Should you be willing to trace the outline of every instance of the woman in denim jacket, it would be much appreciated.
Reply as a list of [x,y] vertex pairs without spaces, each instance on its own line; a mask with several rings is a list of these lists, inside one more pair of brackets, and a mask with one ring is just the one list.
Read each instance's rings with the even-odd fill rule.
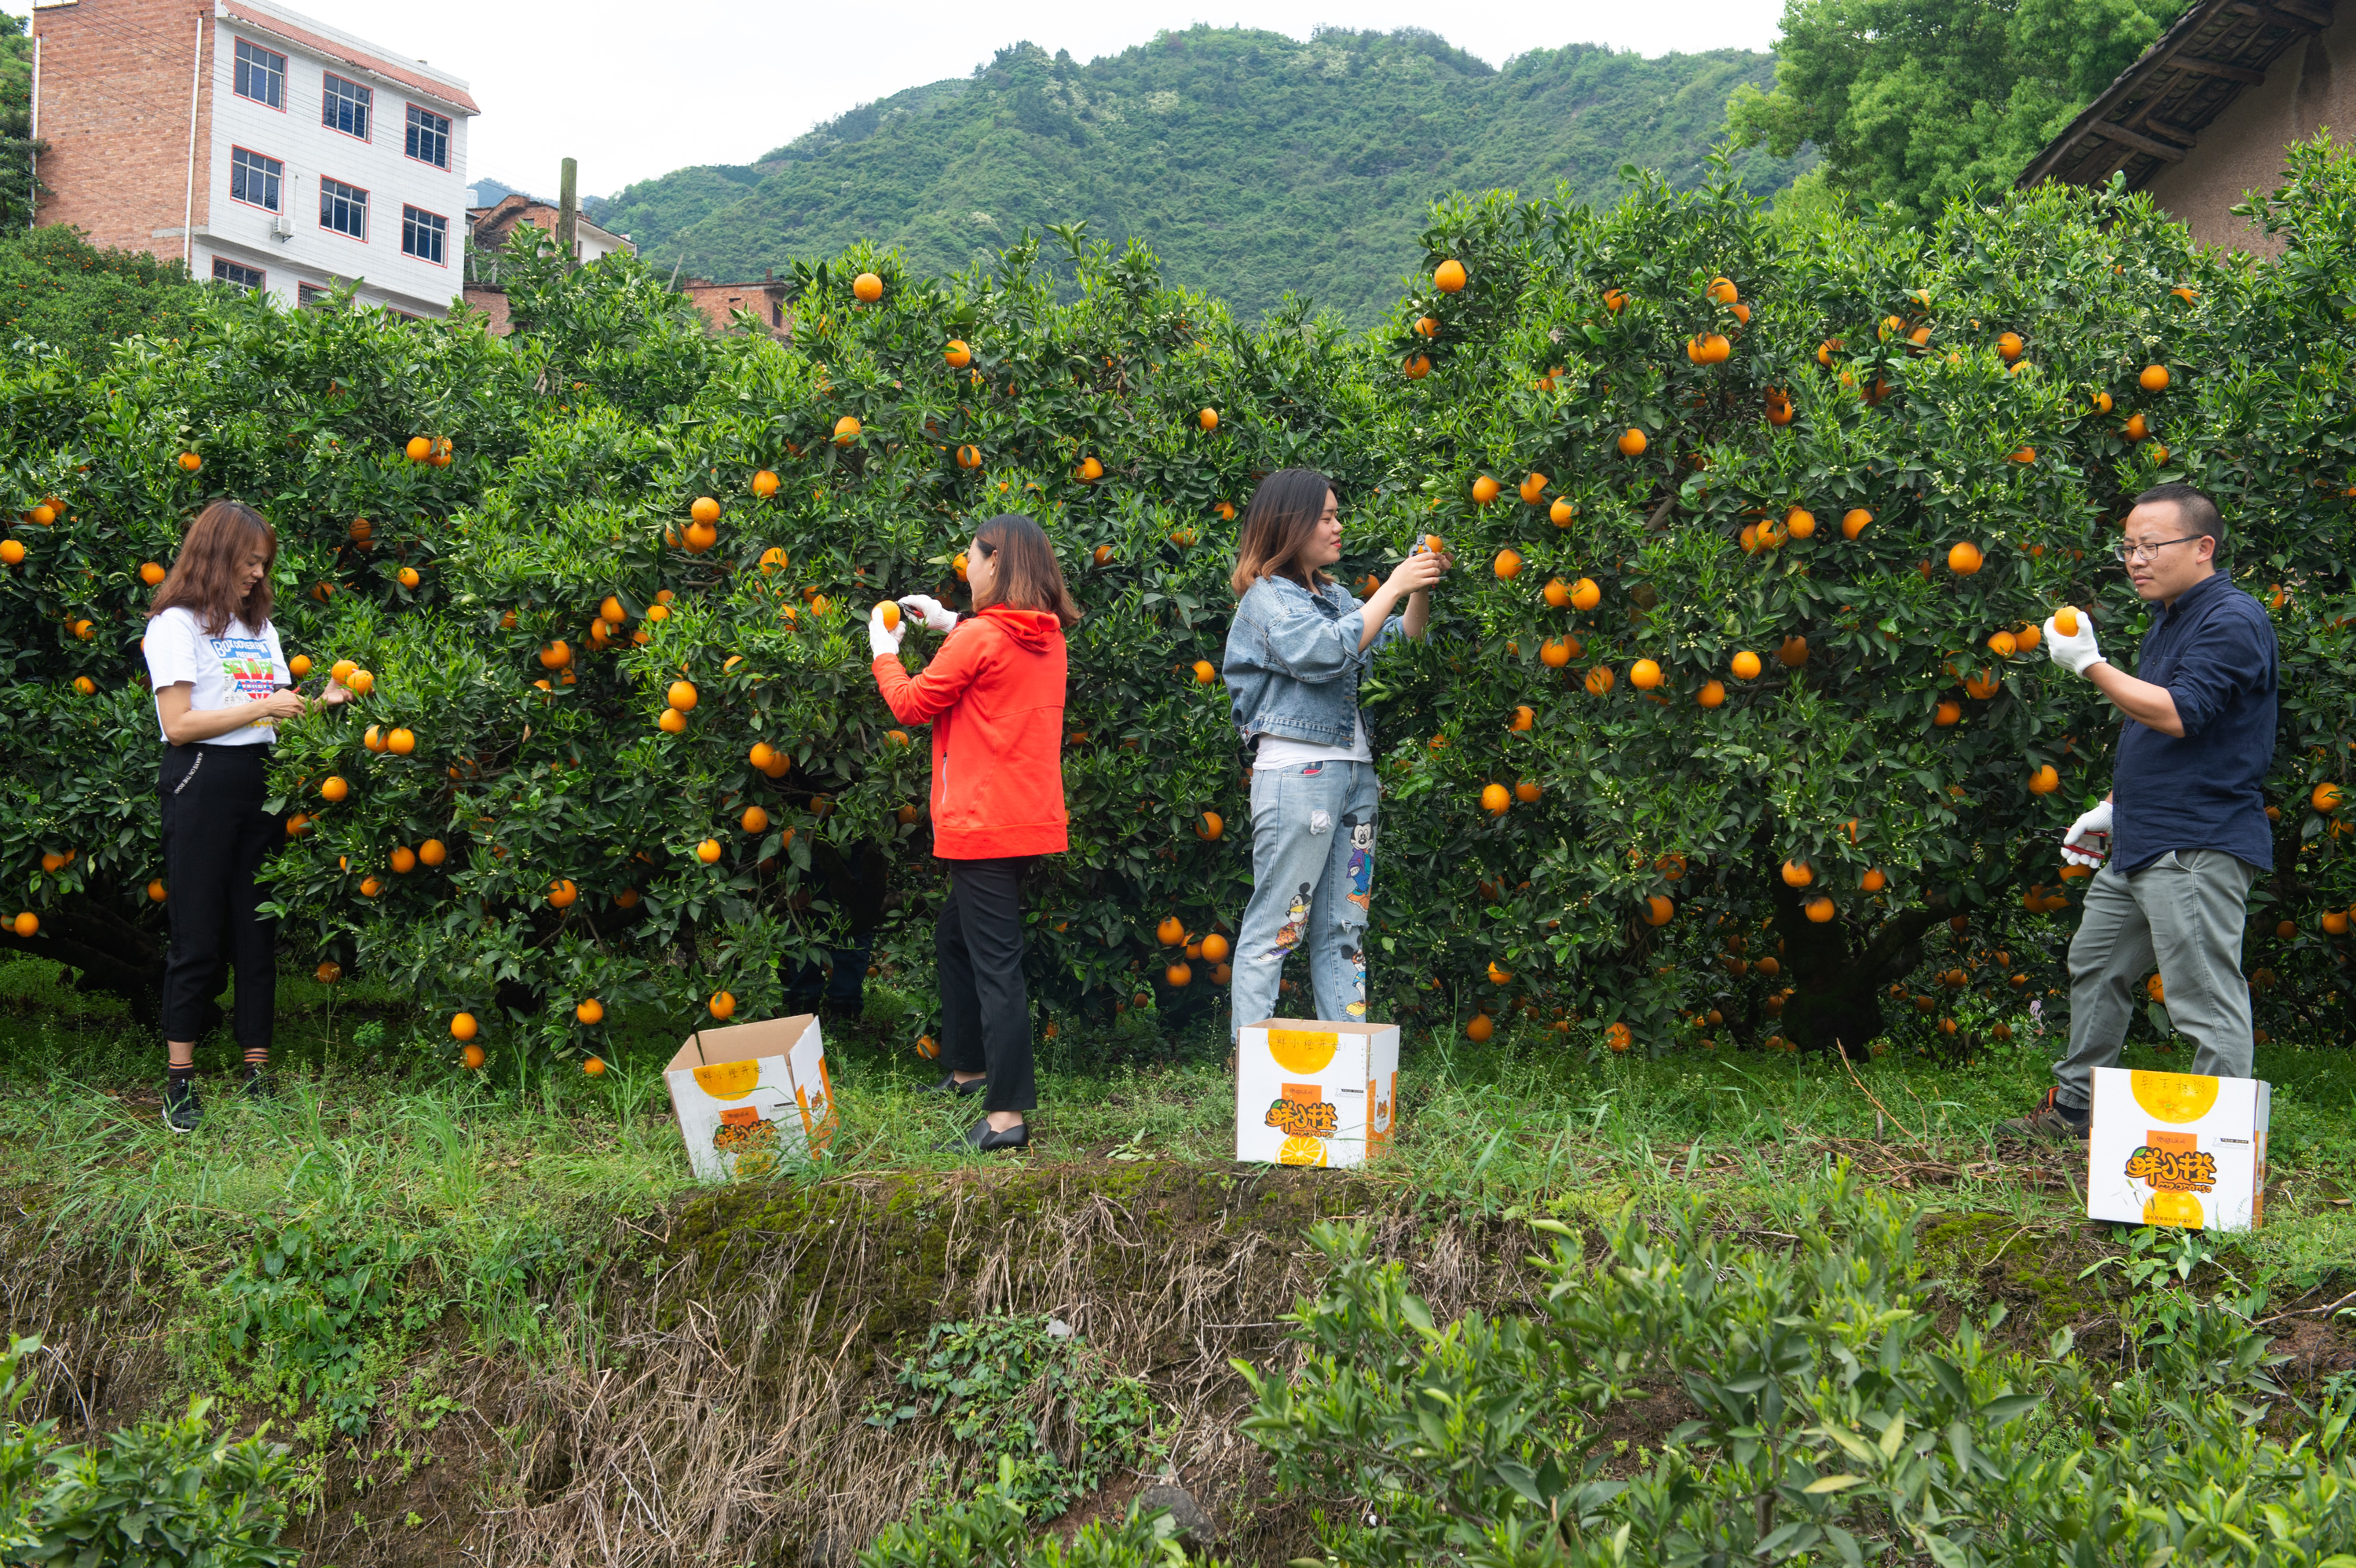
[[[1337,501],[1327,479],[1313,471],[1289,468],[1269,475],[1255,491],[1241,532],[1232,584],[1241,601],[1227,638],[1223,668],[1238,734],[1255,750],[1251,790],[1255,889],[1235,947],[1230,1032],[1274,1016],[1285,955],[1306,941],[1319,1019],[1363,1021],[1367,1012],[1363,939],[1370,904],[1378,796],[1372,750],[1357,704],[1358,683],[1376,650],[1402,635],[1420,641],[1429,626],[1430,587],[1448,568],[1445,558],[1419,550],[1408,556],[1363,605],[1323,571],[1342,555]],[[1404,615],[1388,613],[1404,597]]]

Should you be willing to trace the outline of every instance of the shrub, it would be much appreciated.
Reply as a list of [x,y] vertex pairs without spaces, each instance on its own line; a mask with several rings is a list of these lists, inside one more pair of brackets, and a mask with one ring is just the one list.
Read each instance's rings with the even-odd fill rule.
[[[1531,1315],[1436,1324],[1396,1264],[1376,1264],[1362,1230],[1325,1223],[1312,1237],[1333,1265],[1322,1293],[1296,1316],[1307,1365],[1291,1378],[1237,1364],[1257,1396],[1245,1427],[1269,1450],[1286,1486],[1364,1501],[1329,1521],[1328,1559],[1369,1565],[1450,1561],[1578,1563],[1922,1561],[1949,1565],[2174,1561],[2315,1564],[2356,1545],[2356,1456],[2345,1439],[2351,1409],[2341,1393],[2311,1424],[2284,1408],[2262,1334],[2250,1326],[2263,1301],[2140,1297],[2127,1308],[2134,1376],[2081,1361],[2062,1330],[2042,1361],[2002,1354],[1987,1339],[2002,1311],[1944,1333],[1911,1252],[1910,1218],[1885,1197],[1858,1191],[1842,1169],[1825,1209],[1785,1256],[1729,1246],[1696,1203],[1657,1228],[1631,1217],[1609,1226],[1596,1264],[1584,1263],[1579,1238],[1555,1222],[1544,1297]],[[1691,1416],[1635,1450],[1610,1435],[1629,1401],[1683,1401]],[[2289,1444],[2271,1434],[2269,1416],[2300,1429]]]

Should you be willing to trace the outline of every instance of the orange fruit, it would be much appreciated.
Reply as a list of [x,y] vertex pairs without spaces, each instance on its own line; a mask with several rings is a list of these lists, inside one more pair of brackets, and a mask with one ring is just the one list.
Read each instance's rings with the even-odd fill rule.
[[706,865],[715,863],[722,858],[723,847],[716,838],[706,838],[697,846],[695,853],[699,860]]
[[1811,538],[1815,528],[1815,521],[1813,513],[1804,508],[1794,507],[1790,510],[1784,521],[1785,530],[1792,539],[1804,539]]
[[2341,935],[2347,933],[2350,923],[2348,913],[2343,911],[2326,912],[2321,917],[2321,928],[2329,935]]
[[964,340],[953,338],[947,343],[944,349],[944,359],[951,368],[963,368],[970,364],[971,352],[969,345]]
[[1761,674],[1762,667],[1761,659],[1755,652],[1746,650],[1736,653],[1731,662],[1731,672],[1737,679],[1748,680],[1756,678]]
[[[462,1011],[454,1015],[449,1025],[449,1031],[454,1038],[462,1042],[475,1040],[478,1031],[478,1023],[471,1013]],[[477,1064],[471,1061],[469,1065]]]
[[832,430],[831,440],[838,447],[847,447],[861,432],[862,426],[855,415],[845,414],[838,419]]
[[684,732],[687,728],[686,715],[677,709],[666,707],[659,717],[658,727],[667,733],[677,734]]
[[1196,416],[1196,421],[1201,429],[1206,432],[1215,432],[1219,422],[1219,416],[1215,408],[1205,407],[1199,411]]
[[854,278],[851,287],[854,297],[860,302],[872,304],[880,299],[884,291],[883,280],[876,274],[871,272],[862,272]]
[[1494,501],[1502,488],[1496,480],[1485,474],[1475,478],[1471,490],[1472,497],[1476,505],[1485,506]]
[[1624,431],[1617,439],[1617,448],[1622,456],[1631,458],[1639,457],[1644,453],[1649,443],[1647,437],[1643,430],[1631,427]]
[[2031,794],[2040,795],[2050,795],[2058,789],[2060,782],[2056,770],[2049,763],[2039,767],[2033,772],[2028,782],[2028,787]]
[[2014,634],[2008,631],[1999,631],[1990,635],[1986,645],[1999,657],[2011,657],[2018,650],[2018,641]]
[[424,462],[432,455],[434,443],[424,436],[416,436],[409,439],[404,450],[409,460],[412,462]]
[[1571,602],[1571,586],[1557,576],[1549,580],[1542,592],[1542,597],[1548,605],[1557,609],[1568,606]]
[[28,911],[22,912],[15,917],[11,926],[20,938],[29,939],[38,933],[40,922],[37,914]]
[[755,805],[747,807],[740,818],[741,829],[748,834],[758,834],[766,830],[771,820],[764,807]]
[[602,1059],[594,1055],[589,1055],[583,1061],[582,1069],[584,1074],[593,1077],[603,1076],[606,1070],[606,1065]]
[[1626,1053],[1633,1046],[1633,1031],[1626,1023],[1614,1021],[1604,1032],[1607,1047],[1614,1053]]
[[1629,296],[1622,289],[1613,288],[1605,290],[1602,299],[1608,309],[1615,313],[1621,310],[1628,301]]
[[1509,724],[1509,731],[1519,732],[1530,731],[1534,727],[1535,718],[1534,709],[1526,705],[1516,706],[1513,719]]
[[1804,637],[1794,635],[1786,638],[1779,646],[1777,656],[1779,662],[1787,667],[1797,668],[1807,661],[1809,650]]
[[349,793],[349,784],[339,775],[330,775],[321,783],[319,793],[322,798],[331,803],[338,803],[346,799]]
[[577,901],[577,888],[571,880],[559,879],[552,882],[547,896],[547,902],[553,907],[561,909],[568,907]]
[[780,487],[780,479],[776,474],[765,468],[756,471],[752,477],[749,486],[757,498],[767,498],[774,496]]
[[708,1000],[707,1008],[714,1019],[724,1020],[732,1017],[736,1008],[736,1000],[731,993],[725,990],[716,991]]
[[27,552],[24,545],[16,539],[0,540],[0,562],[12,566],[19,564],[25,560]]
[[394,755],[406,756],[412,754],[415,751],[416,740],[412,731],[405,728],[396,728],[388,732],[385,741],[386,750]]
[[667,693],[667,704],[671,709],[683,713],[695,709],[699,699],[699,694],[692,683],[682,679],[671,683]]
[[715,498],[707,496],[695,498],[690,507],[690,516],[693,522],[708,525],[714,524],[719,520],[722,511],[720,504]]
[[1205,936],[1201,944],[1203,958],[1214,964],[1223,964],[1232,951],[1231,944],[1223,934],[1213,933]]
[[920,1035],[916,1040],[915,1049],[920,1057],[928,1061],[937,1060],[939,1053],[939,1045],[930,1035]]
[[1082,483],[1092,483],[1102,476],[1105,471],[1101,463],[1096,456],[1090,455],[1084,458],[1075,470],[1074,476]]
[[1962,712],[1960,705],[1951,700],[1941,700],[1934,709],[1933,722],[1936,727],[1949,727],[1959,721]]
[[1499,551],[1493,564],[1494,574],[1500,580],[1509,581],[1518,576],[1523,569],[1523,558],[1514,549],[1508,548]]
[[422,581],[420,574],[414,568],[404,566],[396,573],[396,580],[404,589],[416,589]]
[[1533,472],[1526,475],[1518,487],[1518,493],[1526,504],[1536,505],[1543,498],[1544,492],[1549,481],[1544,474]]
[[1644,919],[1649,925],[1659,927],[1667,924],[1674,917],[1675,906],[1672,901],[1665,896],[1655,895],[1647,898],[1644,912]]
[[1885,874],[1877,869],[1869,869],[1860,880],[1860,889],[1869,894],[1879,892],[1888,886],[1888,880]]
[[1431,362],[1428,356],[1415,355],[1404,361],[1402,368],[1403,374],[1411,380],[1420,380],[1430,373]]
[[1651,690],[1660,686],[1665,678],[1657,662],[1648,658],[1640,658],[1632,665],[1629,677],[1631,685],[1640,690]]
[[1218,841],[1224,835],[1224,820],[1218,813],[1205,811],[1201,816],[1195,830],[1199,837],[1206,841]]
[[1843,517],[1842,529],[1845,539],[1854,540],[1873,519],[1873,514],[1865,507],[1850,508]]
[[1726,699],[1727,692],[1723,683],[1714,679],[1705,683],[1697,695],[1697,703],[1706,709],[1715,709],[1722,706]]
[[1782,879],[1786,885],[1794,888],[1806,887],[1814,881],[1813,870],[1806,862],[1799,860],[1786,860],[1781,869]]
[[1559,668],[1567,666],[1573,655],[1572,645],[1568,638],[1555,638],[1547,640],[1541,646],[1539,656],[1541,663],[1548,667]]
[[2022,338],[2016,333],[2007,331],[2000,335],[1997,346],[2000,357],[2008,363],[2019,358],[2024,350],[2025,346]]
[[1499,784],[1493,783],[1484,786],[1481,792],[1480,802],[1482,808],[1493,816],[1501,816],[1508,810],[1512,802],[1512,796],[1506,787]]
[[1451,293],[1462,291],[1469,281],[1467,271],[1462,262],[1452,258],[1443,261],[1434,271],[1434,284],[1442,292]]
[[2065,605],[2057,610],[2052,619],[2056,631],[2063,636],[2075,636],[2078,633],[2078,618],[2073,607]]
[[1156,927],[1156,937],[1161,945],[1175,947],[1183,945],[1185,941],[1185,930],[1182,922],[1175,916],[1172,915],[1164,918]]
[[2146,367],[2139,374],[2138,382],[2143,390],[2156,393],[2166,389],[2170,384],[2170,373],[2165,366],[2154,364]]
[[1585,687],[1590,695],[1601,697],[1607,695],[1613,688],[1617,677],[1609,665],[1599,665],[1591,667],[1585,679]]
[[418,858],[415,852],[404,846],[396,846],[390,855],[390,868],[397,874],[406,875],[412,870],[418,862]]
[[167,901],[168,893],[166,886],[160,879],[151,880],[146,888],[147,895],[152,901],[160,903]]
[[575,1017],[580,1023],[593,1026],[602,1022],[605,1012],[599,1001],[593,997],[584,999],[575,1007]]
[[1577,516],[1577,507],[1566,498],[1558,496],[1549,507],[1549,518],[1558,528],[1567,528]]
[[97,688],[94,680],[85,675],[75,678],[72,684],[77,692],[85,696],[94,695]]
[[1721,274],[1713,279],[1706,291],[1708,298],[1718,304],[1729,305],[1734,304],[1739,300],[1739,293],[1735,284]]
[[1197,660],[1192,667],[1192,674],[1194,680],[1198,685],[1208,686],[1217,678],[1218,670],[1206,660]]
[[1582,612],[1593,610],[1601,602],[1601,588],[1591,580],[1582,576],[1570,588],[1570,602],[1573,608]]
[[901,608],[894,601],[882,601],[875,607],[886,631],[897,631],[901,619]]
[[1980,571],[1984,561],[1983,554],[1977,546],[1968,541],[1962,541],[1951,547],[1946,558],[1949,570],[1958,575],[1970,576]]
[[2311,804],[2316,811],[2327,814],[2334,812],[2343,804],[2345,797],[2342,788],[2337,784],[2326,782],[2316,785],[2310,795]]
[[1826,923],[1833,920],[1837,912],[1832,899],[1820,895],[1804,901],[1803,908],[1806,918],[1813,923]]
[[1486,1013],[1477,1014],[1465,1024],[1464,1030],[1467,1038],[1477,1043],[1485,1042],[1492,1038],[1494,1029],[1494,1021]]
[[[539,662],[546,668],[553,670],[562,668],[571,664],[573,656],[567,643],[558,638],[543,645],[538,656]],[[342,668],[349,661],[339,661],[337,678],[348,680],[349,672]]]
[[1543,796],[1543,788],[1534,781],[1525,780],[1516,783],[1514,788],[1515,798],[1523,804],[1535,804]]
[[362,668],[355,670],[344,684],[352,694],[359,697],[366,697],[373,691],[374,677],[369,670]]
[[1191,984],[1193,972],[1189,965],[1179,961],[1167,966],[1164,973],[1165,981],[1171,987],[1183,987]]

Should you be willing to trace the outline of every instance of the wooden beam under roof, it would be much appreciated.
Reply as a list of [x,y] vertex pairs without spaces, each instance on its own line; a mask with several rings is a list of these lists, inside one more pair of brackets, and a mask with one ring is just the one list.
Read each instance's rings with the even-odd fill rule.
[[2265,73],[2231,63],[2179,53],[2169,58],[2169,65],[2179,71],[2212,77],[2246,85],[2262,85],[2265,79]]
[[2186,150],[2142,134],[2114,123],[2103,122],[2091,126],[2088,133],[2171,162],[2181,162],[2186,155]]

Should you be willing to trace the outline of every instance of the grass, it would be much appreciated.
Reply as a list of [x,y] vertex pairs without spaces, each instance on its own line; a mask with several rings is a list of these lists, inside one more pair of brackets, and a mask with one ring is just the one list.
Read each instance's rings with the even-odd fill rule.
[[[498,1261],[659,1209],[693,1189],[659,1076],[674,1041],[641,1031],[615,1039],[604,1079],[494,1060],[480,1075],[456,1071],[448,1047],[391,994],[353,982],[329,988],[303,975],[282,978],[276,1102],[249,1105],[231,1088],[232,1049],[217,1036],[203,1051],[209,1116],[195,1138],[169,1135],[155,1115],[159,1055],[112,1001],[60,988],[53,965],[21,958],[0,971],[0,1182],[43,1191],[53,1235],[166,1253],[226,1246],[260,1218],[302,1212],[398,1219],[407,1232],[430,1234],[453,1286],[514,1273]],[[1939,1207],[2062,1223],[2082,1211],[2066,1159],[1993,1144],[1987,1129],[2033,1101],[2048,1079],[2044,1048],[2032,1042],[1987,1051],[1964,1070],[1895,1052],[1848,1072],[1837,1060],[1750,1053],[1589,1060],[1539,1032],[1507,1032],[1482,1046],[1409,1029],[1403,1054],[1401,1130],[1395,1157],[1369,1175],[1406,1204],[1469,1211],[1597,1214],[1690,1187],[1706,1190],[1735,1226],[1775,1230],[1830,1151]],[[1134,1014],[1108,1035],[1088,1036],[1069,1020],[1043,1049],[1032,1161],[1232,1160],[1233,1084],[1215,1023],[1170,1041]],[[2273,1178],[2265,1228],[2238,1243],[2266,1277],[2305,1290],[2356,1255],[2356,1057],[2340,1049],[2262,1047],[2257,1072],[2276,1085]],[[937,1072],[901,1042],[901,999],[873,987],[865,1019],[828,1031],[844,1125],[828,1162],[782,1178],[954,1168],[973,1157],[936,1151],[972,1114],[920,1092]],[[2127,1065],[2171,1066],[2149,1047],[2131,1047]]]

